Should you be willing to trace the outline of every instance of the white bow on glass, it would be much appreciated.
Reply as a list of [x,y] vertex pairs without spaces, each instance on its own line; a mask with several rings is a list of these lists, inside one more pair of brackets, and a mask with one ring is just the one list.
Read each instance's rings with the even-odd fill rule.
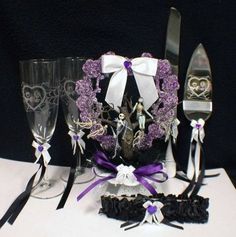
[[161,208],[164,206],[163,203],[156,201],[152,203],[151,201],[148,201],[144,203],[143,206],[146,210],[144,218],[141,222],[140,225],[144,224],[145,222],[152,223],[154,223],[153,222],[157,224],[161,223],[164,218],[164,217],[161,211]]
[[115,110],[119,111],[119,106],[121,106],[124,93],[127,81],[128,71],[132,70],[139,92],[140,96],[144,99],[144,106],[147,111],[150,107],[159,97],[157,91],[153,77],[156,75],[158,63],[158,60],[154,58],[144,57],[135,58],[131,60],[129,60],[121,56],[115,55],[103,55],[101,64],[103,73],[114,73],[111,78],[109,84],[106,95],[105,100],[108,104],[113,105]]
[[48,149],[51,147],[49,143],[39,144],[37,142],[33,141],[32,145],[35,149],[35,153],[36,159],[35,163],[37,163],[39,160],[42,154],[43,157],[44,165],[46,168],[51,159],[49,152],[48,154]]
[[84,155],[84,151],[83,151],[85,148],[85,143],[82,138],[85,133],[82,130],[78,133],[76,133],[70,130],[68,133],[70,135],[71,139],[72,146],[73,150],[73,156],[76,153],[77,143],[80,149],[82,155],[83,153]]

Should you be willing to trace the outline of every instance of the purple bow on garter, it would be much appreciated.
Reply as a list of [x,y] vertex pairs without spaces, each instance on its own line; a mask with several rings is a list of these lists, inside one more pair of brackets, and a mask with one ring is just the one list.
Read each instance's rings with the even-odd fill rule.
[[[149,180],[160,183],[166,181],[168,177],[166,173],[162,171],[163,167],[164,166],[160,163],[156,163],[158,164],[152,164],[140,167],[134,170],[133,173],[139,183],[143,185],[152,195],[156,195],[157,193],[155,189],[148,181]],[[97,180],[90,185],[82,192],[81,192],[77,198],[77,202],[78,201],[83,198],[86,194],[98,185],[112,179],[116,178],[117,172],[118,174],[117,167],[117,166],[111,163],[107,156],[102,152],[101,151],[97,151],[94,156],[94,159],[97,164],[111,171],[111,174],[103,178]],[[162,174],[164,179],[162,180],[152,177],[152,176],[156,174]]]

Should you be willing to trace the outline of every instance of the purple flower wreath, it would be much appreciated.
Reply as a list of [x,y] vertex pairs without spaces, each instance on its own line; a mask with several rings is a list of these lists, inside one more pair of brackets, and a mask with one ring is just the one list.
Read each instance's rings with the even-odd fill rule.
[[[80,114],[81,123],[90,124],[88,128],[91,135],[90,137],[98,141],[103,149],[107,151],[113,151],[116,146],[116,138],[109,131],[109,126],[114,125],[114,119],[104,118],[103,114],[109,110],[108,106],[104,106],[97,98],[97,95],[101,93],[100,83],[106,76],[101,71],[101,58],[96,60],[88,59],[83,66],[84,76],[82,80],[77,81],[76,86],[76,90],[79,95],[77,100],[77,104]],[[176,118],[175,109],[178,103],[177,91],[179,88],[178,77],[172,73],[171,66],[168,60],[158,60],[158,67],[156,75],[154,78],[155,84],[159,95],[159,99],[152,106],[149,110],[153,118],[149,123],[145,132],[140,141],[134,149],[143,150],[149,149],[152,145],[154,140],[164,138],[168,132],[172,122]],[[153,57],[148,53],[143,53],[141,57]],[[129,76],[131,76],[133,71],[129,72]],[[115,54],[110,52],[106,54]]]

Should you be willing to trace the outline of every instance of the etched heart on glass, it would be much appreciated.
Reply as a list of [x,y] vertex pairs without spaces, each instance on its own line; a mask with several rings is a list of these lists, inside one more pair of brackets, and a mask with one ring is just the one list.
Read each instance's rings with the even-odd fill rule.
[[41,107],[41,106],[45,101],[46,97],[46,93],[45,89],[41,86],[31,86],[25,85],[24,87],[23,85],[22,92],[24,101],[27,106],[34,111]]
[[205,97],[208,92],[209,92],[211,88],[211,84],[208,78],[206,77],[202,77],[192,76],[188,81],[188,88],[190,91],[192,95],[194,95],[199,98],[200,97]]
[[78,97],[78,96],[75,90],[75,82],[71,80],[68,80],[64,82],[64,91],[67,97],[76,102],[76,101]]

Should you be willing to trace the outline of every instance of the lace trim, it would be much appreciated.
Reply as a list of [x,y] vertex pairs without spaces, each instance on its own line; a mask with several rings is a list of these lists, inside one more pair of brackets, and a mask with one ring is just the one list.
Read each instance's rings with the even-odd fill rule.
[[161,209],[165,219],[169,221],[176,221],[180,223],[206,223],[208,220],[209,214],[207,210],[209,203],[209,199],[200,196],[196,196],[189,198],[183,198],[172,195],[165,196],[164,194],[158,194],[151,197],[138,194],[137,196],[133,196],[129,197],[125,196],[114,196],[110,195],[101,197],[101,203],[102,207],[99,212],[107,215],[107,217],[125,221],[141,221],[144,217],[146,209],[142,206],[147,200],[156,201],[161,201],[164,205]]

